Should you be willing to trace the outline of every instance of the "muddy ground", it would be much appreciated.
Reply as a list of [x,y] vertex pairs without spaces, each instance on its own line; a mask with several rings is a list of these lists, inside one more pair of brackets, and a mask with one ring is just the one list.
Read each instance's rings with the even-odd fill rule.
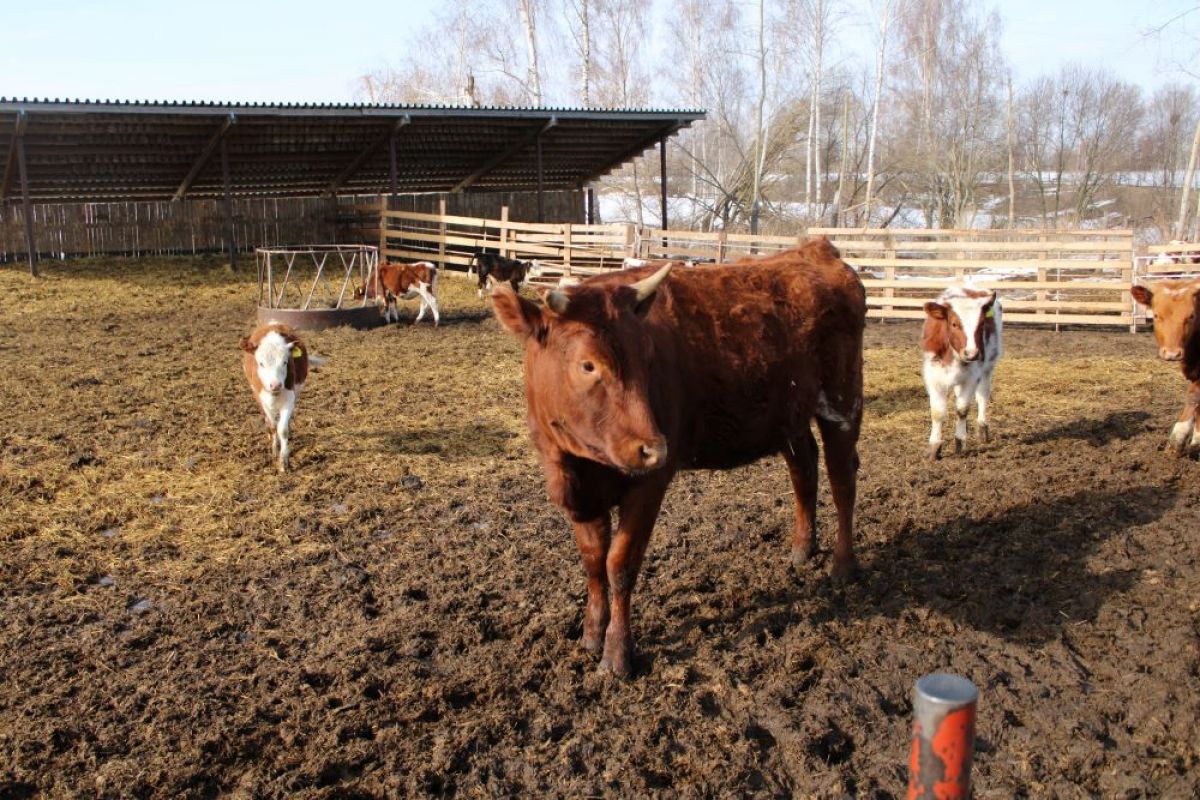
[[[928,426],[913,325],[871,324],[857,537],[862,577],[843,589],[830,584],[822,563],[798,576],[789,568],[790,486],[779,458],[731,472],[681,474],[670,490],[634,601],[639,671],[626,683],[601,674],[578,646],[584,583],[569,527],[545,498],[541,475],[526,439],[518,344],[502,333],[466,284],[445,280],[443,326],[323,332],[309,338],[330,363],[312,378],[294,424],[294,472],[282,477],[270,470],[268,439],[238,368],[237,338],[247,330],[256,287],[248,277],[229,278],[214,259],[72,263],[34,283],[15,269],[0,271],[0,683],[0,797],[794,796],[887,798],[903,796],[912,681],[931,670],[953,669],[980,686],[977,797],[1196,797],[1200,789],[1200,464],[1160,450],[1184,394],[1179,372],[1156,361],[1148,334],[1010,329],[996,386],[992,443],[931,465],[921,457]],[[827,487],[822,480],[821,525],[832,529]]]

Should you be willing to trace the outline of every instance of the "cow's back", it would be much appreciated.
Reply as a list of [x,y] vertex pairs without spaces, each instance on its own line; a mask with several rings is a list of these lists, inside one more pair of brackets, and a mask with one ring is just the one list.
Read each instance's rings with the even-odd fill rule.
[[[788,440],[785,434],[810,421],[821,403],[857,424],[862,392],[862,340],[866,313],[865,294],[860,280],[829,248],[810,255],[811,246],[779,257],[736,265],[674,270],[661,287],[647,319],[653,335],[656,383],[650,389],[657,417],[680,456],[681,466],[721,468],[749,462],[780,450]],[[650,275],[656,268],[647,267],[587,282],[627,283]]]

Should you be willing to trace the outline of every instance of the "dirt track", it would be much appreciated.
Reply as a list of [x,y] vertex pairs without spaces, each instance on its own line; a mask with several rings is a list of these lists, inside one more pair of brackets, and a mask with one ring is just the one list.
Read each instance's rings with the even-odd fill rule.
[[[928,421],[912,325],[870,325],[859,516],[860,581],[835,589],[819,567],[798,576],[789,569],[790,486],[779,459],[727,473],[681,474],[669,492],[634,602],[639,674],[628,683],[601,676],[578,646],[584,583],[568,525],[546,501],[540,472],[526,440],[518,344],[501,333],[467,285],[444,280],[444,326],[325,332],[309,340],[331,363],[311,380],[294,425],[294,473],[280,478],[269,469],[268,440],[238,370],[236,340],[246,330],[255,291],[245,278],[226,279],[215,261],[115,262],[58,268],[37,284],[9,269],[0,277],[0,688],[0,796],[367,797],[404,795],[902,797],[912,682],[923,673],[948,668],[971,677],[982,690],[975,780],[978,797],[1193,797],[1200,794],[1200,465],[1160,451],[1183,396],[1179,372],[1155,361],[1148,335],[1009,330],[995,398],[993,443],[932,465],[921,458]],[[821,524],[830,531],[833,517],[822,480]]]

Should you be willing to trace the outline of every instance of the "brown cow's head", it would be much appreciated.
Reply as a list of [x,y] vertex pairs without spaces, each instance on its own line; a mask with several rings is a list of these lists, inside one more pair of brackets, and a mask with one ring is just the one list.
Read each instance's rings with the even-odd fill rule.
[[996,297],[995,291],[962,289],[948,297],[944,294],[945,302],[927,302],[924,307],[928,317],[944,326],[949,347],[957,357],[967,362],[976,361],[983,357],[984,333],[992,316]]
[[544,308],[499,285],[493,295],[495,315],[505,328],[524,339],[526,395],[531,422],[539,433],[567,453],[611,466],[627,474],[639,474],[662,467],[667,457],[667,443],[654,418],[650,403],[653,344],[644,320],[655,300],[657,288],[670,271],[669,265],[639,282],[618,287],[587,285],[549,291],[544,296]]
[[1131,293],[1134,299],[1151,310],[1154,323],[1154,330],[1160,358],[1169,361],[1178,361],[1183,358],[1185,346],[1194,327],[1200,286],[1200,279],[1188,281],[1180,280],[1164,281],[1156,284],[1153,288],[1136,285],[1131,287]]

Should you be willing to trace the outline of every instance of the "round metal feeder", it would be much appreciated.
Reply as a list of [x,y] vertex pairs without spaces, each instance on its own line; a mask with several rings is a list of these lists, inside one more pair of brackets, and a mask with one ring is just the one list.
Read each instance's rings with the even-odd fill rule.
[[298,329],[314,330],[343,325],[363,330],[381,324],[382,319],[375,299],[368,300],[368,295],[378,296],[378,292],[365,292],[368,280],[377,280],[378,248],[368,245],[346,244],[320,244],[292,246],[262,247],[255,249],[259,283],[257,318],[260,322],[281,322]]

